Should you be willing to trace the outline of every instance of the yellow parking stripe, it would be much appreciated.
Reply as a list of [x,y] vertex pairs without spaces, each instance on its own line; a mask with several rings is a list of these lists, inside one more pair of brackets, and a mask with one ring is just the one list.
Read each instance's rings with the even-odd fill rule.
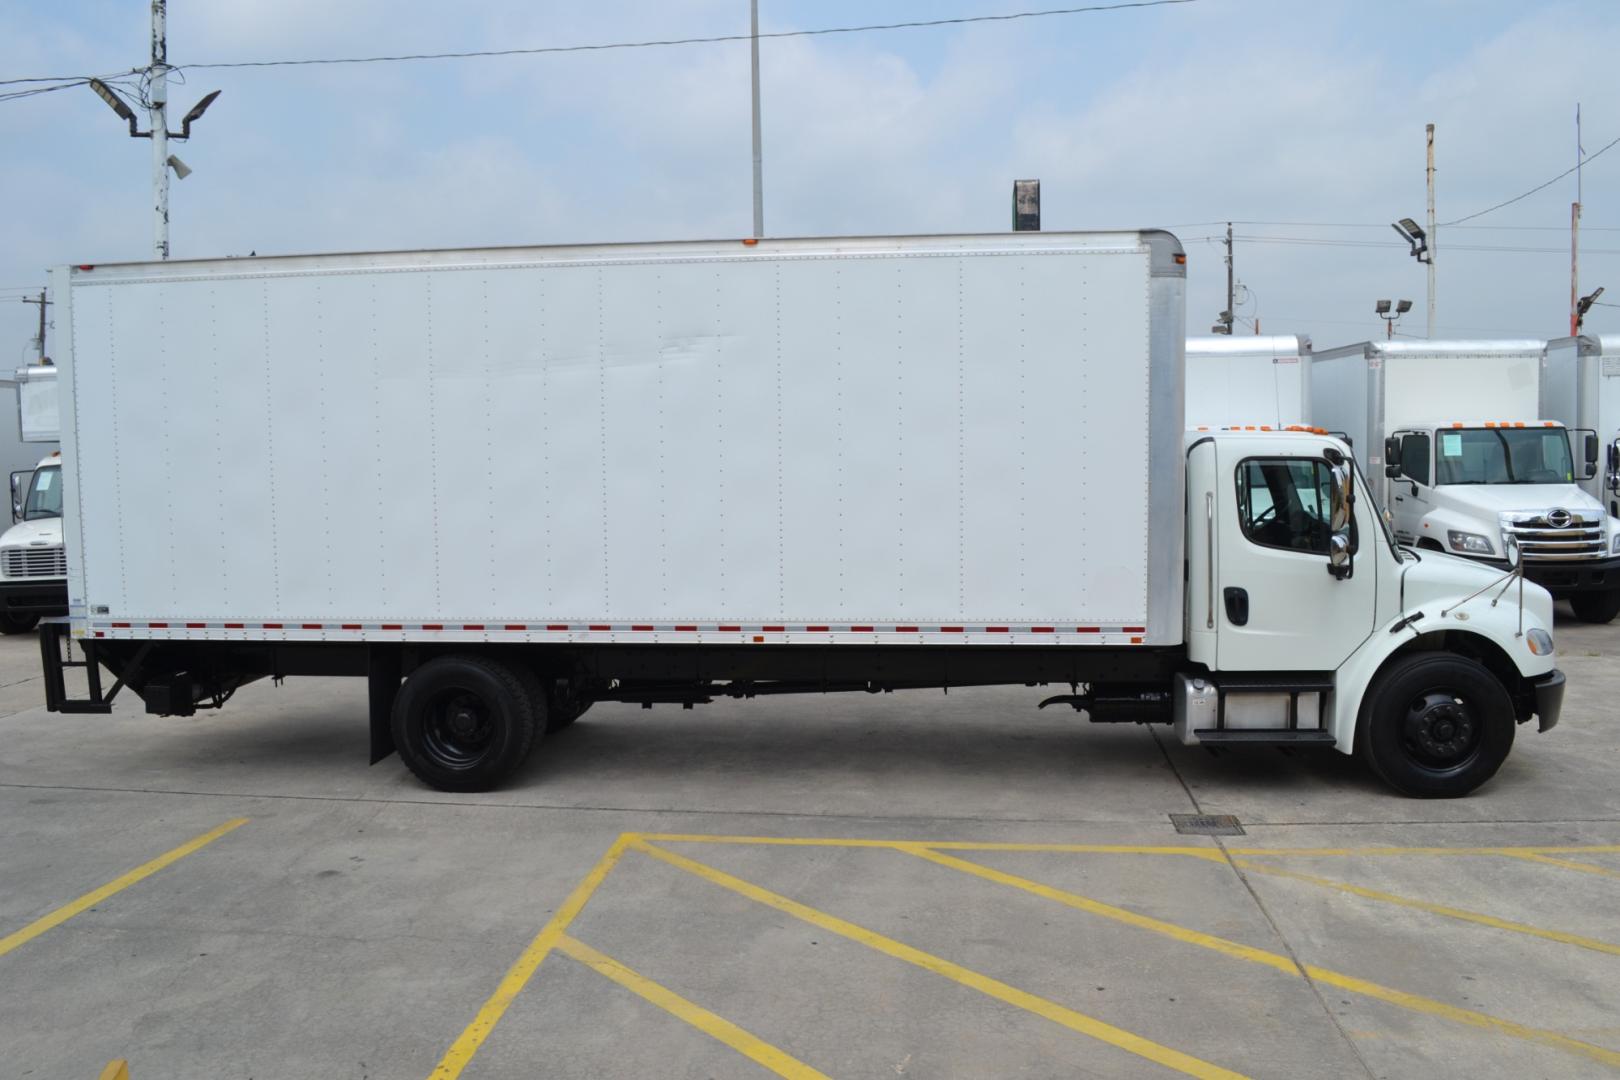
[[621,857],[633,837],[631,833],[620,836],[571,894],[518,958],[473,1020],[446,1052],[428,1080],[452,1080],[459,1077],[505,1012]]
[[1205,1078],[1234,1078],[1240,1075],[1144,1038],[1068,1008],[775,893],[714,868],[637,839],[630,846],[721,887],[843,937],[946,978],[1073,1030],[1190,1076]]
[[[905,849],[923,845],[934,850],[1039,852],[1090,854],[1130,854],[1196,857],[1225,864],[1225,858],[1215,846],[989,842],[969,841],[926,841],[859,838],[817,838],[727,835],[644,833],[639,837],[652,843],[703,843],[710,844]],[[1565,861],[1545,857],[1563,854],[1620,854],[1620,845],[1557,846],[1455,847],[1276,848],[1231,847],[1226,850],[1232,855],[1250,857],[1367,857],[1424,855],[1507,856],[1565,865]],[[1570,863],[1571,868],[1585,868],[1602,873],[1616,873],[1600,868]]]
[[40,918],[0,940],[1,957],[71,918],[152,875],[246,823],[249,819],[240,818],[229,821],[171,850]]
[[[956,870],[1019,889],[1088,913],[1096,914],[1235,957],[1294,974],[1302,974],[1294,961],[1284,955],[1248,946],[1143,915],[929,849],[923,845],[896,845],[897,849]],[[1376,984],[1366,980],[1307,964],[1302,973],[1313,980],[1429,1015],[1577,1053],[1610,1066],[1620,1066],[1620,1053],[1549,1031],[1531,1027]]]
[[1620,877],[1620,871],[1579,861],[1556,858],[1537,852],[1505,852],[1507,856],[1527,861],[1560,867],[1566,869],[1587,873],[1612,877]]
[[1246,858],[1234,860],[1245,869],[1259,873],[1298,881],[1381,902],[1393,904],[1506,931],[1529,935],[1614,955],[1620,955],[1620,946],[1599,940],[1559,931],[1544,929],[1483,914],[1436,904],[1276,867],[1268,867]]
[[754,1061],[779,1076],[793,1080],[830,1080],[824,1074],[723,1018],[684,998],[565,933],[556,942],[555,948]]

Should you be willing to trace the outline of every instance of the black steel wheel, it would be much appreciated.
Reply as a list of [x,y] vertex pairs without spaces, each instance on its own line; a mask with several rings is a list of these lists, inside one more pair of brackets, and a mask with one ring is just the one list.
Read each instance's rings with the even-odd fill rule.
[[40,616],[36,614],[19,613],[6,611],[0,613],[0,633],[11,635],[23,634],[32,631],[38,624]]
[[1473,660],[1449,654],[1415,654],[1395,660],[1375,679],[1364,700],[1357,737],[1358,752],[1378,777],[1401,793],[1415,797],[1457,797],[1470,793],[1496,773],[1512,747],[1516,725],[1512,703],[1505,689],[1491,672]]
[[1577,593],[1569,597],[1572,609],[1577,618],[1584,622],[1604,624],[1611,622],[1620,614],[1620,590],[1607,590],[1609,591]]
[[396,699],[391,722],[394,740],[402,760],[420,780],[440,790],[460,792],[487,791],[516,770],[528,756],[536,731],[535,713],[521,679],[505,665],[477,656],[450,656],[433,659],[415,670],[406,679]]

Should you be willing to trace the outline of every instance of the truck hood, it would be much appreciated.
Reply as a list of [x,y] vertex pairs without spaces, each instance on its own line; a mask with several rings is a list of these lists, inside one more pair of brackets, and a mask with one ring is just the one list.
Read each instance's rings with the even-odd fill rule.
[[1452,485],[1439,486],[1433,489],[1436,502],[1459,509],[1483,510],[1491,513],[1525,511],[1539,512],[1558,507],[1601,514],[1603,505],[1575,484]]
[[40,545],[61,545],[63,541],[61,517],[51,517],[19,522],[0,535],[0,546],[6,547]]
[[[1462,557],[1424,549],[1420,554],[1421,561],[1409,561],[1405,564],[1403,582],[1403,615],[1422,609],[1429,615],[1438,615],[1438,609],[1430,610],[1430,605],[1450,606],[1477,591],[1498,584],[1470,602],[1464,611],[1476,605],[1488,605],[1501,587],[1507,584],[1506,571]],[[1549,591],[1526,580],[1523,584],[1523,597],[1527,613],[1533,615],[1547,628],[1553,626],[1553,601]],[[1515,605],[1519,595],[1519,583],[1515,581],[1502,597],[1501,604]]]

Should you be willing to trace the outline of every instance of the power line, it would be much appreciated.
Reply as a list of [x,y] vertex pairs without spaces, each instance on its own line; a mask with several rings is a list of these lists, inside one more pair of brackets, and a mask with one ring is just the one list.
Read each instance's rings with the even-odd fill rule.
[[1603,147],[1584,158],[1581,162],[1546,181],[1514,197],[1486,209],[1449,222],[1441,223],[1442,227],[1450,227],[1480,217],[1517,202],[1548,187],[1557,181],[1574,173],[1583,166],[1613,147],[1620,143],[1620,136]]
[[[329,65],[481,58],[664,47],[753,40],[752,33],[640,41],[507,49],[353,57],[195,63],[178,65],[173,70]],[[1131,0],[1125,2],[988,15],[759,33],[759,39],[777,39],[940,27],[945,26],[997,22],[1132,9],[1139,9],[1198,2],[1194,0]]]

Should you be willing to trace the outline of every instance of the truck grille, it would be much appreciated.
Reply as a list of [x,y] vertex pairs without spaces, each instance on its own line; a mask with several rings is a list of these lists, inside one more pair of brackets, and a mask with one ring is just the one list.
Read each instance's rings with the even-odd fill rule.
[[1503,513],[1501,519],[1504,541],[1511,539],[1517,541],[1523,562],[1598,559],[1606,556],[1602,515],[1554,509],[1543,512]]
[[9,578],[30,578],[65,577],[67,572],[65,546],[15,547],[3,549],[3,567],[5,576]]

